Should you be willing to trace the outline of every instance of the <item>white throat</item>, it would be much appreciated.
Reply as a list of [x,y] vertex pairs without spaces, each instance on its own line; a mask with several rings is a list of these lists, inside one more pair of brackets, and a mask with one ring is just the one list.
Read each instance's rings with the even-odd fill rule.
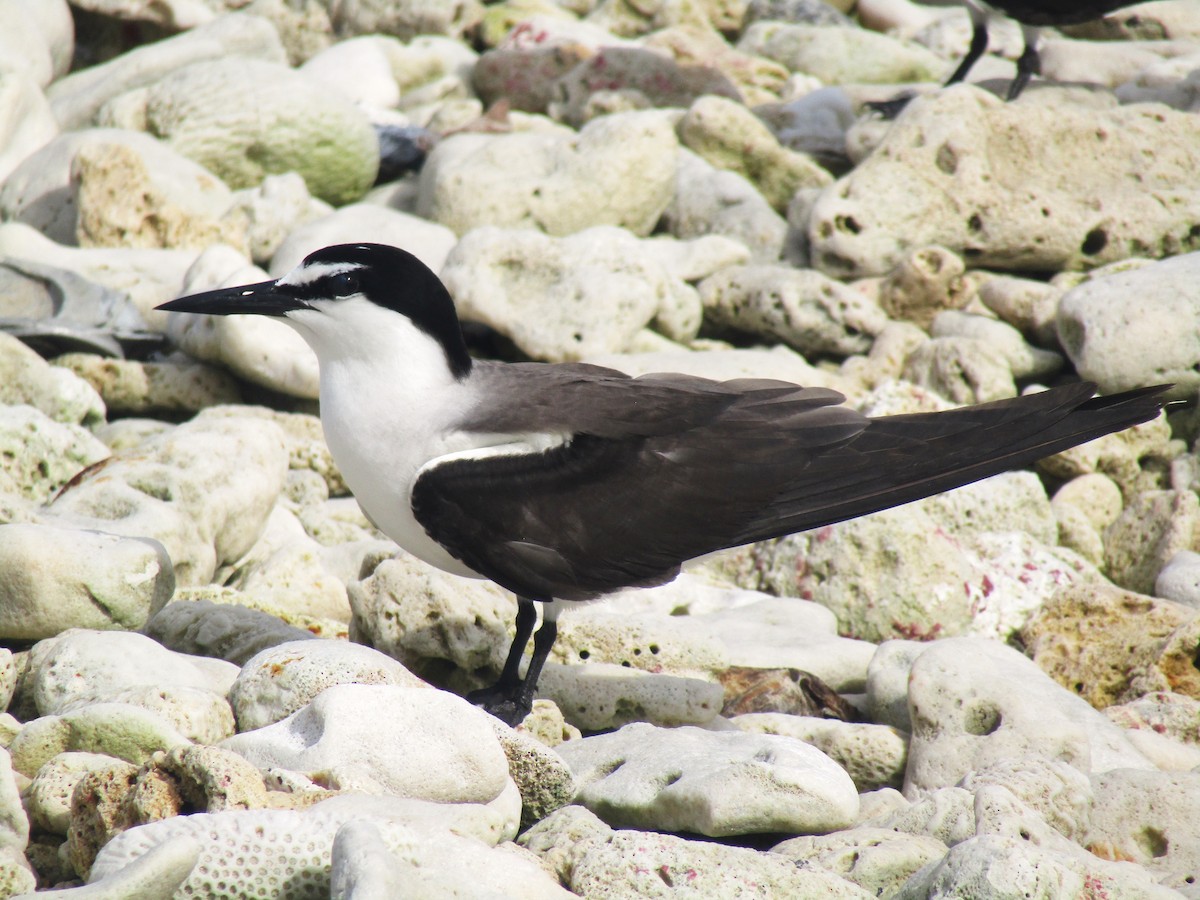
[[383,308],[360,296],[330,301],[321,301],[321,309],[292,311],[285,320],[311,345],[319,360],[321,418],[327,444],[345,480],[369,519],[400,546],[429,563],[457,574],[475,575],[430,539],[411,513],[411,488],[420,468],[435,458],[471,448],[480,439],[457,430],[456,423],[474,399],[469,377],[461,381],[452,376],[442,345],[399,313]]

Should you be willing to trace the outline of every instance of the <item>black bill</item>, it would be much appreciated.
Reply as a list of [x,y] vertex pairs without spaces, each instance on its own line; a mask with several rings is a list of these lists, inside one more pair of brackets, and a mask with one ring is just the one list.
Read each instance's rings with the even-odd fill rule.
[[182,297],[157,306],[158,310],[213,315],[253,314],[279,317],[293,310],[309,308],[304,300],[278,287],[276,280],[215,290]]

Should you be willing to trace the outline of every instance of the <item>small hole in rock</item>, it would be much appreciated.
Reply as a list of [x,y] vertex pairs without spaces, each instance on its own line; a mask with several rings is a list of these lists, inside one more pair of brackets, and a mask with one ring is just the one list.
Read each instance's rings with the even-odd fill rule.
[[989,735],[995,732],[1000,726],[1002,719],[1000,711],[990,704],[979,704],[965,711],[964,718],[964,729],[967,733],[979,736]]
[[1106,247],[1108,240],[1107,233],[1102,229],[1097,228],[1092,230],[1086,235],[1081,247],[1081,252],[1086,255],[1094,255],[1100,252]]
[[837,223],[838,227],[842,230],[854,234],[858,234],[862,231],[861,227],[853,217],[846,216],[838,218]]
[[1160,858],[1166,856],[1169,850],[1169,842],[1164,833],[1152,827],[1145,827],[1140,836],[1138,842],[1153,858]]

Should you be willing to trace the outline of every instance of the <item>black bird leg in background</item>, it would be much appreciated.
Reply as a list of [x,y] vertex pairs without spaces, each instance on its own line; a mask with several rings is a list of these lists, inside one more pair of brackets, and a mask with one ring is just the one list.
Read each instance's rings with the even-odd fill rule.
[[973,8],[969,8],[972,24],[972,35],[968,51],[954,72],[946,82],[944,86],[948,86],[964,81],[969,72],[976,62],[982,57],[988,46],[989,39],[986,16],[981,12]]
[[1006,99],[1011,102],[1022,92],[1033,76],[1041,74],[1041,62],[1037,44],[1039,39],[1036,34],[1029,29],[1024,29],[1025,37],[1025,47],[1017,62],[1017,74],[1010,85]]
[[[943,85],[949,86],[963,81],[971,69],[986,51],[989,41],[986,16],[980,11],[971,6],[968,10],[972,23],[972,35],[968,51],[954,72]],[[868,102],[865,107],[889,120],[896,118],[915,96],[910,91],[890,100]]]

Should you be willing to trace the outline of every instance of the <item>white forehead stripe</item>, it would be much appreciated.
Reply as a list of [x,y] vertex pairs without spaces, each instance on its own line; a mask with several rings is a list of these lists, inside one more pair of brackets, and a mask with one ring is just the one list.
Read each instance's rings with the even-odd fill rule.
[[313,283],[319,279],[365,268],[364,264],[352,262],[340,262],[338,263],[320,263],[309,265],[300,265],[278,280],[278,284],[284,286],[298,287]]

